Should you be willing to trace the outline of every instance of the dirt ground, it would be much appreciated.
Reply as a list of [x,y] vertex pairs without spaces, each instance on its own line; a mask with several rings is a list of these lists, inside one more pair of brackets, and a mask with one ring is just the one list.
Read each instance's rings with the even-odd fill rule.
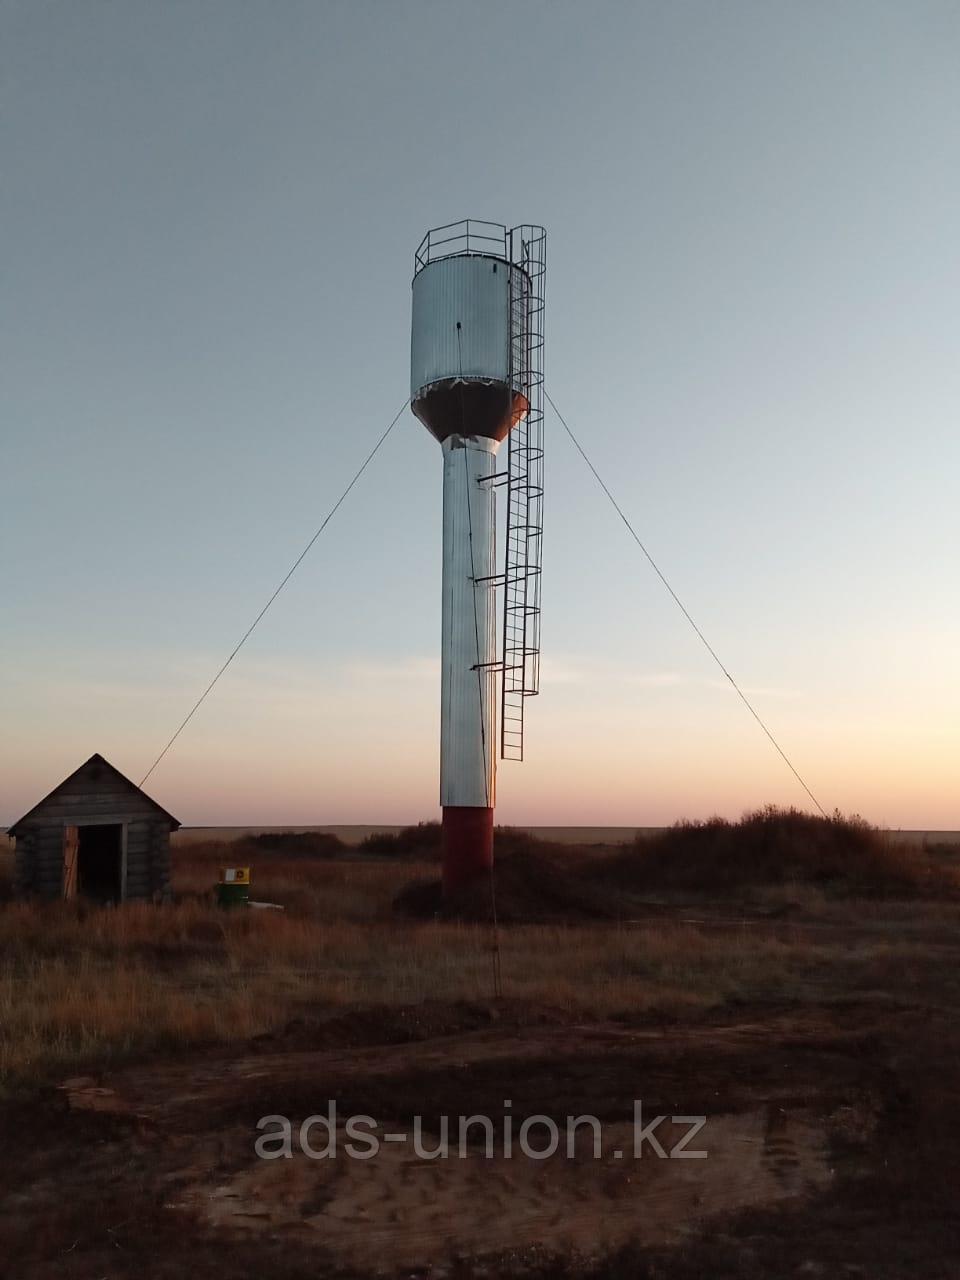
[[[960,1263],[955,1144],[960,1135],[959,1030],[947,1009],[908,1007],[894,1000],[719,1009],[672,1020],[648,1016],[591,1022],[510,1001],[371,1009],[301,1022],[236,1049],[220,1048],[67,1080],[32,1103],[6,1106],[0,1189],[4,1275],[26,1280],[214,1275],[225,1277],[592,1275],[613,1277],[954,1276]],[[602,1126],[602,1154],[595,1159],[592,1130],[579,1130],[573,1151],[542,1160],[505,1157],[499,1135],[508,1100],[516,1134],[524,1117],[594,1115]],[[326,1111],[329,1098],[338,1101],[338,1158],[311,1160],[294,1140],[292,1159],[261,1160],[254,1151],[260,1117],[279,1114],[297,1122]],[[690,1148],[708,1151],[705,1159],[661,1159],[648,1144],[639,1160],[632,1151],[634,1102],[640,1099],[644,1117],[707,1117]],[[377,1121],[377,1133],[405,1133],[369,1161],[345,1157],[343,1121],[359,1113]],[[461,1156],[456,1147],[457,1116],[494,1117],[499,1134],[489,1159],[478,1129]],[[410,1148],[415,1116],[420,1115],[425,1149],[434,1149],[444,1116],[453,1117],[453,1149],[446,1158],[422,1159]],[[656,1131],[666,1151],[690,1128],[668,1119]]]
[[[175,905],[73,913],[62,905],[0,907],[0,1280],[171,1280],[203,1275],[225,1280],[494,1280],[780,1280],[943,1280],[960,1276],[960,950],[955,849],[921,864],[854,826],[828,820],[819,834],[860,840],[859,879],[875,892],[851,897],[851,855],[839,863],[824,842],[784,840],[805,817],[763,811],[748,822],[773,824],[780,843],[739,860],[755,879],[696,894],[623,892],[566,852],[521,847],[498,862],[499,924],[408,916],[397,909],[433,866],[405,859],[309,858],[257,850],[257,884],[284,912],[220,912],[203,895],[222,845],[177,852]],[[693,871],[730,871],[727,846]],[[786,858],[798,866],[793,880],[761,879]],[[507,996],[492,999],[494,942]],[[634,869],[635,848],[615,864],[624,875]],[[614,895],[616,918],[599,910]]]

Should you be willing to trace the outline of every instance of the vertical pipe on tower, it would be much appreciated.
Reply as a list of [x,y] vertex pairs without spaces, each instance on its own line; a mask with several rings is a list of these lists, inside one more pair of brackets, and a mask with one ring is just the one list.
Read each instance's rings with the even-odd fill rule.
[[497,708],[496,600],[492,580],[496,570],[495,540],[496,536],[495,490],[489,482],[495,472],[498,441],[484,437],[452,434],[443,441],[443,552],[442,577],[441,777],[443,890],[448,897],[489,871],[493,862],[493,812],[495,803]]

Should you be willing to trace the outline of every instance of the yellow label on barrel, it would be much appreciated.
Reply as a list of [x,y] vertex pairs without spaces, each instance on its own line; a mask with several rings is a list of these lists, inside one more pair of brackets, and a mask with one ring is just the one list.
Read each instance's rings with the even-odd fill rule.
[[250,884],[250,867],[243,867],[241,868],[225,868],[221,869],[221,883]]

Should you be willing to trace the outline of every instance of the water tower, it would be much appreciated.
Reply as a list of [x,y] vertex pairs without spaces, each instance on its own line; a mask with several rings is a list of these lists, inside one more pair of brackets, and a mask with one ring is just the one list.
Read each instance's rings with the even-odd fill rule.
[[[497,753],[506,759],[523,759],[524,700],[538,691],[543,478],[543,346],[545,230],[527,224],[512,228],[473,219],[428,231],[416,253],[412,293],[411,408],[442,446],[443,482],[440,797],[442,809],[443,886],[447,895],[489,874],[492,863]],[[507,489],[502,564],[497,557],[497,488]]]

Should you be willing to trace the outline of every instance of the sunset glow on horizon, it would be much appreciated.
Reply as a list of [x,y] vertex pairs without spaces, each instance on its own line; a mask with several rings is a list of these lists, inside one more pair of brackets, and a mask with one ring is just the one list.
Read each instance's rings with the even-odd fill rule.
[[[401,7],[303,6],[287,25],[256,5],[239,22],[185,25],[180,6],[59,6],[55,23],[26,5],[17,16],[18,69],[8,88],[19,126],[9,145],[5,222],[10,243],[4,378],[3,631],[0,637],[0,826],[14,821],[95,751],[138,782],[326,515],[403,400],[409,381],[411,251],[423,229],[470,212],[549,227],[546,386],[663,572],[821,804],[895,829],[960,829],[956,768],[960,753],[958,524],[960,267],[953,251],[960,200],[955,42],[910,5],[751,7],[624,6],[612,25],[584,6],[561,6],[542,27],[535,8],[503,8],[517,39],[504,43],[497,22],[455,6],[412,24]],[[408,410],[257,630],[147,784],[146,790],[187,825],[406,823],[438,816],[440,450]],[[499,764],[496,821],[506,824],[647,826],[810,801],[688,626],[549,410],[547,416],[541,694],[529,705],[525,762]],[[534,93],[522,49],[531,39],[552,71]],[[446,55],[467,32],[469,71]]]

